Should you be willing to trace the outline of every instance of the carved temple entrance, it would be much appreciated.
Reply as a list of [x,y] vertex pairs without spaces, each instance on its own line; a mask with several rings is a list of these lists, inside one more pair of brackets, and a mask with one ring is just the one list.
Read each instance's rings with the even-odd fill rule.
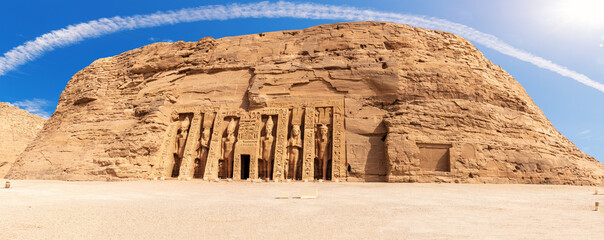
[[175,109],[173,116],[158,156],[158,167],[156,173],[159,177],[198,178],[210,179],[227,178],[236,180],[247,179],[283,180],[287,179],[302,180],[310,180],[317,179],[332,180],[336,179],[345,180],[346,172],[344,118],[343,101],[309,101],[305,102],[269,102],[266,107],[248,111],[241,109],[227,109],[216,107],[196,107]]

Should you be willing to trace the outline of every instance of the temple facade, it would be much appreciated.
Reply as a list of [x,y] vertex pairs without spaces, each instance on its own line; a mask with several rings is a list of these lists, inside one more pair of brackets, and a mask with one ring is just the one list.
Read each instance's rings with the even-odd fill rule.
[[177,109],[173,112],[172,120],[158,156],[160,164],[156,173],[158,177],[173,178],[231,179],[235,180],[248,179],[281,180],[289,179],[296,180],[312,180],[316,179],[329,180],[345,180],[347,166],[345,146],[344,113],[344,100],[334,101],[284,102],[272,103],[265,107],[248,111],[240,109],[230,109],[218,107],[197,107]]

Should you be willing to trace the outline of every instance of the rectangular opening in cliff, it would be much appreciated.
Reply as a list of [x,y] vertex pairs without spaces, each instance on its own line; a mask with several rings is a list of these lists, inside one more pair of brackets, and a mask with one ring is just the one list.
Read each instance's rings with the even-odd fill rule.
[[241,178],[242,180],[247,179],[249,178],[250,172],[250,155],[241,155]]
[[416,144],[418,145],[420,152],[420,169],[426,171],[438,171],[449,172],[451,171],[450,164],[450,152],[451,144],[439,144],[421,143]]

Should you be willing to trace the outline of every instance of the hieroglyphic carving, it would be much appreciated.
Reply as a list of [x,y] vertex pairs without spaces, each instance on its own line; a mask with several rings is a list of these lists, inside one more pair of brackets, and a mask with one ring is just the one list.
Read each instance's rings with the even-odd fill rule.
[[344,105],[343,101],[333,105],[332,136],[332,180],[338,179],[342,180],[346,178],[346,173],[345,142],[344,110]]
[[251,179],[258,179],[258,156],[259,148],[260,130],[259,130],[261,119],[261,114],[257,111],[251,111],[253,112],[242,113],[239,124],[238,139],[235,148],[233,174],[233,179],[241,179],[242,163],[241,155],[249,155],[249,176]]
[[302,180],[313,180],[314,176],[314,169],[315,147],[315,129],[314,129],[316,114],[314,108],[307,107],[305,110],[304,119],[304,134],[303,165]]
[[260,114],[257,112],[249,112],[251,113],[245,115],[241,117],[239,125],[239,130],[238,139],[241,140],[255,140],[259,139],[258,125],[259,121]]

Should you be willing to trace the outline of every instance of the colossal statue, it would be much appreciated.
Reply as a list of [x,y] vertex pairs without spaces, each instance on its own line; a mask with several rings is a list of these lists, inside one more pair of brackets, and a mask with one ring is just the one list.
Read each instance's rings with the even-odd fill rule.
[[185,148],[186,140],[188,136],[188,132],[190,123],[190,119],[187,115],[184,120],[180,122],[180,125],[177,134],[174,149],[174,165],[172,169],[172,177],[176,177],[179,175],[180,167],[184,153]]
[[274,124],[271,116],[269,116],[265,126],[265,131],[266,135],[261,138],[261,152],[262,150],[261,158],[263,161],[263,172],[265,179],[269,180],[271,178],[272,160],[273,162],[272,154],[274,138],[273,135],[273,128]]
[[[299,155],[300,150],[302,147],[302,142],[300,132],[300,126],[298,125],[293,125],[292,127],[290,140],[288,140],[289,158],[289,167],[287,168],[291,169],[291,171],[289,176],[293,179],[295,180],[297,175],[297,165],[299,158],[300,153]],[[287,177],[287,173],[286,171],[286,175]]]
[[328,163],[330,159],[330,149],[329,128],[323,123],[319,128],[316,140],[316,157],[318,160],[318,166],[322,170],[318,172],[321,173],[321,177],[323,180],[327,180],[327,175]]
[[227,136],[222,139],[222,153],[221,155],[224,162],[224,174],[225,178],[233,178],[233,159],[234,147],[236,140],[235,132],[236,124],[235,119],[231,118],[227,128]]
[[210,134],[210,129],[206,128],[204,128],[202,132],[202,135],[200,139],[197,143],[197,148],[196,146],[197,154],[197,158],[195,168],[195,177],[197,177],[201,178],[206,166],[209,146]]

